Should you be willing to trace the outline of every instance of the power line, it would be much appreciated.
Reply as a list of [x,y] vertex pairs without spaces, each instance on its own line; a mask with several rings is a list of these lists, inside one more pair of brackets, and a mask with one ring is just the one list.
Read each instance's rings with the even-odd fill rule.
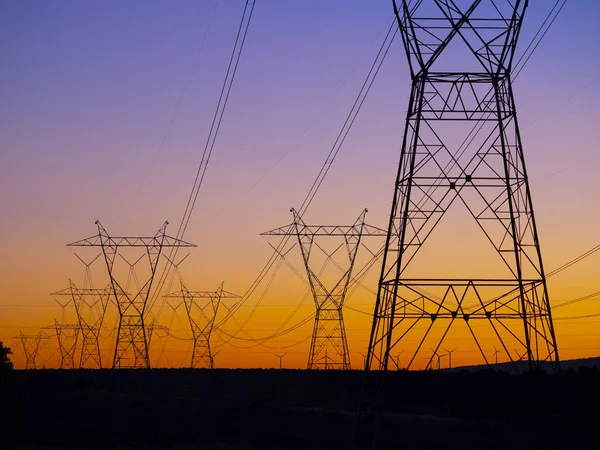
[[557,304],[552,306],[553,310],[557,308],[558,308],[571,305],[586,300],[600,296],[600,291],[596,291],[596,292],[591,293],[584,296]]
[[[310,188],[299,210],[300,215],[304,214],[320,188],[328,172],[336,158],[357,116],[360,111],[377,75],[380,70],[384,60],[398,31],[394,26],[396,21],[392,21],[384,40],[353,104],[351,110],[348,114],[337,137],[313,183]],[[258,275],[252,283],[240,302],[232,309],[228,315],[219,322],[219,326],[225,323],[248,299],[262,282],[265,277],[278,258],[280,253],[290,239],[290,235],[284,236],[267,262]],[[254,309],[251,315],[255,313]]]
[[[559,14],[562,10],[567,2],[567,0],[563,0],[562,4],[555,14],[535,45],[528,56],[527,53],[533,44],[545,25],[548,21],[560,2],[560,0],[557,0],[544,21],[536,33],[527,47],[525,51],[521,56],[515,65],[514,71],[516,71],[515,75],[512,80],[515,80],[528,62],[533,54],[536,50],[540,44],[555,21]],[[525,60],[519,68],[519,65],[525,57]]]
[[[176,236],[178,239],[182,239],[186,231],[199,194],[221,125],[224,114],[235,77],[250,24],[255,5],[255,0],[246,0],[245,6],[239,26],[234,45],[220,94],[200,163],[198,167],[194,181]],[[167,279],[171,269],[169,264],[163,270],[159,279],[158,285],[153,298],[149,306],[149,310],[151,310],[159,295]],[[178,250],[174,249],[170,252],[169,260],[174,260]],[[159,310],[159,316],[164,305],[164,301]]]
[[570,261],[555,269],[547,274],[546,278],[553,276],[559,273],[577,263],[585,259],[600,250],[600,244],[599,244]]

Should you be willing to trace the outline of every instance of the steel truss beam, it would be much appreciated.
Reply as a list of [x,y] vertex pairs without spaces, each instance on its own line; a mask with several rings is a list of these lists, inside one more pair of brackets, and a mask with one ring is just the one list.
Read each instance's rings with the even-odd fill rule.
[[190,368],[203,368],[214,369],[214,357],[216,356],[211,347],[211,335],[214,329],[214,325],[222,299],[240,299],[241,296],[228,292],[223,289],[224,283],[220,284],[216,291],[190,291],[185,284],[181,279],[181,290],[164,296],[170,298],[182,298],[186,310],[193,338],[193,347]]
[[[80,357],[79,368],[102,368],[102,361],[99,340],[102,327],[107,307],[111,297],[112,293],[110,285],[103,289],[85,288],[77,288],[74,282],[69,279],[69,288],[64,289],[53,293],[50,295],[63,295],[70,296],[75,308],[82,337],[81,353]],[[85,313],[89,310],[89,314]]]
[[[430,2],[405,1],[395,3],[395,12],[410,66],[412,86],[400,159],[365,370],[387,370],[391,351],[395,348],[405,351],[410,340],[418,342],[408,364],[409,369],[427,340],[434,339],[434,352],[429,361],[429,366],[452,326],[460,322],[468,329],[486,363],[488,359],[473,321],[488,324],[488,332],[498,340],[510,362],[526,360],[530,368],[545,360],[558,369],[559,360],[546,283],[510,77],[512,61],[527,2],[519,0],[473,0],[466,9],[459,8],[456,0],[434,0]],[[446,255],[441,248],[430,265],[440,265],[450,276],[446,278],[437,276],[427,277],[427,270],[414,269],[416,257],[448,211],[455,205],[462,205],[490,245],[491,254],[496,254],[504,275],[498,277],[498,271],[489,272],[489,277],[454,277],[454,265],[470,255]],[[469,56],[474,70],[458,71],[447,70],[448,64],[456,62],[456,54],[443,60],[449,45],[462,45],[465,65]],[[481,255],[474,253],[471,258],[478,259]],[[508,347],[507,341],[520,348]]]
[[[98,235],[87,238],[67,245],[72,246],[101,247],[103,252],[111,284],[111,290],[119,311],[119,323],[112,368],[150,368],[149,347],[150,337],[147,332],[145,324],[146,309],[154,278],[163,248],[170,247],[196,247],[192,244],[166,235],[166,227],[169,222],[164,223],[155,236],[151,237],[111,237],[97,220]],[[125,247],[141,248],[145,250],[150,269],[150,275],[140,287],[131,293],[126,292],[117,279],[113,269],[116,257],[119,253],[119,249]]]
[[[263,233],[268,236],[279,235],[296,235],[300,247],[312,294],[315,302],[316,312],[307,367],[309,369],[351,369],[351,364],[343,316],[343,307],[350,282],[352,271],[362,236],[386,236],[385,230],[365,224],[366,208],[360,215],[353,225],[345,226],[306,225],[295,210],[291,209],[293,220],[293,224]],[[321,250],[329,262],[344,246],[348,256],[348,268],[342,268],[342,275],[332,287],[323,283],[318,273],[313,270],[310,263],[311,251],[315,248]],[[329,252],[315,242],[316,238],[339,237],[343,238],[342,243],[333,250]]]

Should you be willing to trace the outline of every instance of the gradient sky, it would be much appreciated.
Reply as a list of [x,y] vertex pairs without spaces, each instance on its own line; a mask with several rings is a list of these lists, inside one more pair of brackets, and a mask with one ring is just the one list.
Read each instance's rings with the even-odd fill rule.
[[[0,339],[14,347],[16,366],[22,367],[22,355],[13,339],[21,329],[32,334],[62,312],[49,293],[67,287],[68,277],[81,285],[85,268],[64,244],[95,234],[96,218],[114,235],[153,235],[165,220],[170,220],[170,233],[175,235],[204,145],[243,8],[243,0],[165,2],[127,1],[0,2],[0,212],[2,256],[0,263]],[[181,269],[190,289],[214,289],[224,280],[226,290],[243,294],[271,253],[262,232],[291,222],[290,207],[299,207],[343,123],[393,16],[390,1],[303,1],[257,0],[251,27],[213,157],[185,239],[199,245]],[[598,244],[600,211],[600,112],[599,1],[569,2],[514,85],[526,159],[545,265],[548,271]],[[386,227],[409,92],[409,72],[399,39],[394,45],[346,143],[305,219],[308,223],[352,223],[364,207],[369,207],[367,222]],[[271,367],[278,365],[277,349],[297,343],[283,362],[289,367],[305,367],[311,323],[295,332],[267,344],[274,348],[224,346],[216,361],[218,366]],[[307,289],[285,266],[245,330],[249,336],[265,336],[282,323]],[[549,289],[553,304],[600,290],[599,253],[550,280]],[[598,319],[556,322],[561,354],[565,358],[599,354]],[[345,317],[354,365],[358,365],[368,337],[369,316],[348,310]],[[180,366],[189,356],[189,341],[162,340],[156,346],[155,365]],[[550,2],[532,1],[526,16],[520,49],[530,40],[550,8]],[[600,312],[597,298],[555,311],[557,317]],[[166,309],[160,320],[181,337],[186,337],[184,315]],[[372,311],[374,299],[370,291],[360,288],[347,304],[364,311]],[[308,297],[290,325],[313,312],[312,300]],[[102,264],[94,264],[94,278],[99,288],[107,281]],[[242,323],[259,296],[251,298],[235,319]],[[304,270],[297,248],[288,258],[297,269]],[[467,349],[452,356],[457,363],[470,361]],[[374,290],[376,273],[364,280]],[[233,320],[224,327],[233,333],[238,326]],[[56,365],[56,354],[46,356],[48,365]],[[251,346],[237,340],[235,346]]]

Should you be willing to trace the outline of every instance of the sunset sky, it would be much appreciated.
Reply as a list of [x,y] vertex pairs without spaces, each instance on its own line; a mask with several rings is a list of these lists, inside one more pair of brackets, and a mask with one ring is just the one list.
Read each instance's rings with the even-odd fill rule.
[[[4,251],[0,263],[0,340],[13,348],[15,366],[24,367],[23,352],[14,336],[34,333],[56,320],[74,323],[76,314],[70,305],[62,312],[51,293],[67,287],[69,279],[83,286],[84,266],[72,252],[89,261],[98,253],[91,249],[73,249],[65,244],[96,234],[95,220],[100,220],[110,235],[153,236],[166,219],[168,235],[176,234],[206,140],[244,6],[244,0],[166,2],[122,1],[1,2],[0,7],[0,184],[0,242]],[[292,222],[291,207],[299,208],[344,122],[393,17],[391,1],[308,0],[301,2],[258,0],[216,146],[185,239],[198,246],[180,268],[189,289],[214,290],[224,281],[226,290],[243,296],[270,256],[277,240],[259,234]],[[600,149],[600,29],[600,1],[568,2],[514,85],[526,161],[546,271],[550,271],[600,243]],[[366,206],[368,223],[387,228],[411,81],[401,40],[397,38],[337,160],[304,218],[307,223],[351,225]],[[262,301],[263,284],[214,337],[217,367],[279,367],[278,353],[286,352],[284,367],[305,368],[312,321],[287,334],[259,345],[252,340],[295,325],[315,311],[307,286],[284,262]],[[558,347],[562,359],[600,355],[600,318],[560,319],[600,313],[600,297],[555,310]],[[378,275],[377,266],[349,296],[345,315],[352,365],[358,369],[366,349]],[[151,360],[155,367],[180,367],[189,364],[191,342],[183,306],[174,311],[166,305],[157,320],[170,328],[172,337],[153,337]],[[551,303],[556,304],[600,290],[600,251],[548,281]],[[517,58],[545,19],[552,2],[531,1],[523,27]],[[447,346],[458,349],[452,356],[454,365],[477,362],[467,336],[458,333]],[[110,305],[102,345],[104,365],[111,365],[116,309]],[[37,366],[58,366],[55,337],[41,347]],[[91,266],[95,287],[104,287],[109,280],[100,258]],[[294,247],[286,260],[306,278],[300,251]],[[382,238],[365,238],[365,244],[374,251],[384,244]],[[357,271],[369,259],[364,248],[357,260]],[[297,313],[281,327],[301,300]],[[238,328],[255,311],[241,333]],[[493,352],[493,341],[488,341],[486,351]],[[123,263],[118,274],[127,276]]]

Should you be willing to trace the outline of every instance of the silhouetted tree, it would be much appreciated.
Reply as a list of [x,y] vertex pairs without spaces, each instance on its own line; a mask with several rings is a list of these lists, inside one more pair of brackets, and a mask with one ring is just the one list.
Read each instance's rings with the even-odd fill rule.
[[5,347],[1,340],[0,342],[0,363],[1,369],[2,371],[13,368],[13,364],[8,356],[13,353],[9,347]]

